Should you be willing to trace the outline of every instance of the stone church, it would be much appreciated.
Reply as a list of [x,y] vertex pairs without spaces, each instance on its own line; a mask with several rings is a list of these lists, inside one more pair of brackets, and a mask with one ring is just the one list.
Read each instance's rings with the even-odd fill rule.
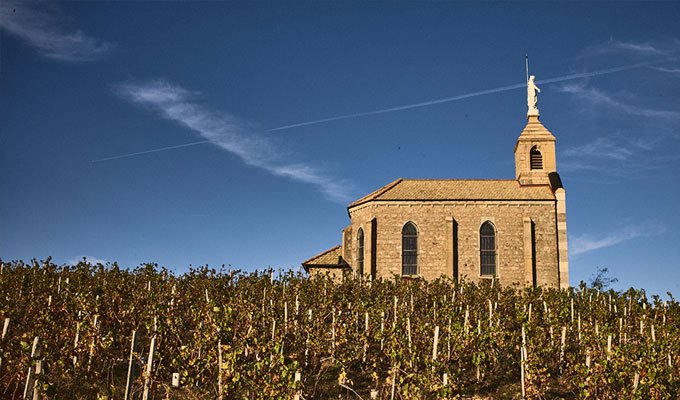
[[309,274],[329,273],[338,278],[353,274],[373,278],[389,278],[395,275],[433,279],[444,276],[471,281],[494,278],[505,285],[546,286],[564,288],[569,287],[568,268],[565,191],[556,169],[555,136],[540,123],[536,97],[539,91],[532,75],[527,84],[528,104],[527,122],[514,147],[515,165],[515,179],[398,179],[348,205],[350,224],[342,232],[342,243],[302,263]]

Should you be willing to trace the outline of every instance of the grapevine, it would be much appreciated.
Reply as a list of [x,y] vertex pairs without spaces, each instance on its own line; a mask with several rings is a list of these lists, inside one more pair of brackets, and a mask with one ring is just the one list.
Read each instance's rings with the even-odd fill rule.
[[179,275],[150,263],[131,270],[83,261],[74,266],[57,266],[51,260],[3,263],[0,278],[0,322],[4,326],[0,347],[0,398],[21,399],[30,379],[42,398],[124,399],[129,385],[128,398],[194,398],[198,399],[343,398],[413,399],[486,397],[520,399],[523,388],[526,399],[675,399],[680,397],[680,306],[671,295],[667,302],[634,288],[625,292],[601,291],[583,286],[566,290],[507,287],[492,281],[471,283],[443,278],[432,281],[397,278],[372,280],[349,276],[339,282],[323,276],[308,277],[294,272],[257,271],[249,273],[203,267]]

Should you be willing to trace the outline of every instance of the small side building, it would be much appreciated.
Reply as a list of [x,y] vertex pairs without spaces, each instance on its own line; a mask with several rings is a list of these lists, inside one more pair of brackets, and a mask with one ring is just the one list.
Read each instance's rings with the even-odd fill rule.
[[302,263],[302,265],[306,272],[312,275],[320,273],[328,273],[335,279],[340,279],[352,272],[349,264],[342,257],[342,246],[336,246],[319,254]]

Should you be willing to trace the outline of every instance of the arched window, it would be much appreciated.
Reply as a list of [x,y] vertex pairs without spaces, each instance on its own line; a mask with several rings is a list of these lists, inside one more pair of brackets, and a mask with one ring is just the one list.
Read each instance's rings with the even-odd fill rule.
[[402,275],[413,275],[417,274],[417,249],[418,233],[415,225],[411,222],[407,222],[402,229]]
[[364,233],[362,228],[359,228],[357,235],[357,257],[358,269],[357,271],[360,276],[362,276],[364,272]]
[[537,147],[538,146],[535,146],[531,149],[530,154],[530,169],[533,170],[538,170],[543,169],[542,155],[540,151]]
[[494,225],[489,221],[485,221],[480,228],[480,256],[481,276],[496,276],[496,263],[497,259],[496,254],[496,235]]

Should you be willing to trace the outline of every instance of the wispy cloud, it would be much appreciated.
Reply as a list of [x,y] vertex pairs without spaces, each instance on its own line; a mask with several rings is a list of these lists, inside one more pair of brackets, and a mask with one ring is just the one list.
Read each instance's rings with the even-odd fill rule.
[[579,179],[585,179],[592,182],[605,183],[616,183],[622,180],[628,181],[632,179],[646,177],[650,171],[657,171],[666,167],[671,163],[677,162],[676,158],[661,155],[656,151],[665,139],[664,135],[650,135],[646,134],[642,137],[627,137],[619,131],[611,135],[599,137],[584,143],[565,148],[560,154],[563,161],[559,163],[561,171],[578,172],[589,172],[584,175],[579,175]]
[[614,142],[608,138],[598,138],[593,141],[579,146],[568,148],[562,153],[568,157],[590,157],[610,159],[621,161],[627,160],[630,156],[634,154],[633,150],[630,148]]
[[61,26],[55,17],[49,11],[52,6],[44,2],[28,2],[12,0],[5,0],[0,5],[0,29],[21,39],[37,49],[40,54],[48,58],[66,62],[74,62],[91,61],[99,58],[108,53],[115,46],[111,44],[90,36],[79,30],[69,31]]
[[658,71],[665,72],[673,74],[680,74],[680,68],[673,68],[655,67],[650,67]]
[[67,264],[71,265],[75,265],[84,260],[88,262],[92,265],[100,264],[105,265],[109,262],[108,261],[100,258],[89,256],[84,255],[84,256],[75,257],[67,261]]
[[668,78],[668,73],[675,73],[674,69],[680,56],[680,40],[659,39],[649,42],[632,41],[628,42],[611,39],[584,49],[577,58],[584,64],[609,63],[615,60],[632,62],[647,67],[636,72],[631,71],[624,79],[599,81],[596,87],[590,80],[564,82],[555,89],[569,96],[576,111],[583,117],[579,129],[590,137],[579,144],[573,144],[562,152],[565,162],[560,163],[560,169],[576,172],[587,172],[587,174],[578,174],[579,179],[595,180],[609,183],[647,176],[650,171],[667,167],[672,160],[662,158],[663,147],[670,140],[677,140],[680,126],[680,111],[673,107],[675,101],[672,95],[678,82]]
[[608,247],[614,246],[618,244],[638,238],[656,236],[664,233],[667,229],[663,224],[649,222],[643,224],[628,226],[607,234],[600,235],[586,234],[569,236],[569,251],[570,255],[576,256]]
[[584,83],[567,83],[558,88],[560,91],[574,95],[579,97],[579,99],[589,106],[602,106],[631,115],[644,117],[669,119],[674,120],[680,120],[680,111],[658,109],[637,105],[630,104],[616,98],[600,89],[595,88]]
[[[280,151],[269,139],[260,135],[248,124],[227,113],[216,113],[195,102],[198,94],[163,80],[149,82],[120,84],[115,88],[118,94],[136,104],[148,107],[166,118],[199,134],[202,139],[237,156],[248,165],[261,168],[277,176],[285,177],[301,182],[313,185],[330,200],[346,203],[351,197],[351,184],[326,175],[312,166],[302,163],[289,163],[281,160]],[[147,152],[139,152],[109,158],[109,159],[129,157]]]
[[616,55],[625,56],[641,57],[656,56],[670,56],[677,55],[680,51],[680,44],[676,41],[654,42],[647,42],[623,41],[611,38],[609,40],[589,46],[582,50],[577,58],[584,58],[606,56]]

